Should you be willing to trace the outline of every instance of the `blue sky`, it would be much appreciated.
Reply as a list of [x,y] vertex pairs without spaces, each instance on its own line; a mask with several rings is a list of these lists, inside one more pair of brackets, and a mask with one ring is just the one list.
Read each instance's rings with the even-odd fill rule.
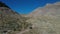
[[1,1],[5,3],[7,5],[13,10],[21,14],[28,14],[34,10],[35,9],[39,7],[42,7],[46,5],[46,3],[51,3],[60,2],[60,0],[0,0]]

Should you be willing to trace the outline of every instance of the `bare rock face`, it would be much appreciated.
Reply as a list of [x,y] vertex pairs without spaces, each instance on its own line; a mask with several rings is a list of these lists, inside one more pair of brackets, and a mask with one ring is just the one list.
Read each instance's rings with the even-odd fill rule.
[[[27,33],[30,34],[60,34],[60,2],[58,2],[53,4],[48,4],[45,6],[41,8],[40,7],[35,10],[30,14],[27,16],[31,17],[33,17],[28,20],[26,21],[32,23],[34,27],[30,32]],[[25,34],[27,34],[26,32]]]

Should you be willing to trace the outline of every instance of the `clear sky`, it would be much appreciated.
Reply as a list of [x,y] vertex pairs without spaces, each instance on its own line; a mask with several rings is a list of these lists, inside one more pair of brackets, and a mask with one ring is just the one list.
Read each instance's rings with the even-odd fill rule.
[[51,3],[60,2],[60,0],[0,0],[1,1],[3,2],[7,5],[13,10],[21,14],[27,14],[31,12],[35,9],[39,7],[42,7],[46,5],[46,3]]

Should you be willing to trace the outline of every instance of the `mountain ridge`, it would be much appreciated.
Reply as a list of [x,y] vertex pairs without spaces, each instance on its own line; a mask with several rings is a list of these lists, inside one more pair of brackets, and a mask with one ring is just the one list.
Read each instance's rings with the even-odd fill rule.
[[[55,2],[57,3],[49,4],[50,3],[47,4],[43,7],[39,7],[31,12],[28,16],[33,17],[34,16],[35,17],[40,15],[44,15],[50,12],[52,13],[53,12],[57,13],[56,12],[58,8],[59,10],[60,6],[60,2]],[[58,12],[59,12],[59,11],[58,10]]]

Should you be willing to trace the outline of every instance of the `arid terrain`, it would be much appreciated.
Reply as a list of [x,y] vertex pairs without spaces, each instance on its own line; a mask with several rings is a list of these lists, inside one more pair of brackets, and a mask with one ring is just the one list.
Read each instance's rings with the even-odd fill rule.
[[60,34],[60,2],[57,2],[53,4],[48,4],[50,3],[46,4],[46,6],[40,8],[40,7],[36,9],[27,16],[30,17],[32,17],[26,21],[29,22],[33,24],[33,29],[30,30],[30,31],[23,33],[26,34]]
[[0,4],[0,34],[60,34],[60,2],[55,2],[57,3],[49,4],[50,3],[47,4],[43,7],[39,7],[31,12],[30,14],[26,15],[19,14],[8,7],[3,5],[5,4],[1,3]]

